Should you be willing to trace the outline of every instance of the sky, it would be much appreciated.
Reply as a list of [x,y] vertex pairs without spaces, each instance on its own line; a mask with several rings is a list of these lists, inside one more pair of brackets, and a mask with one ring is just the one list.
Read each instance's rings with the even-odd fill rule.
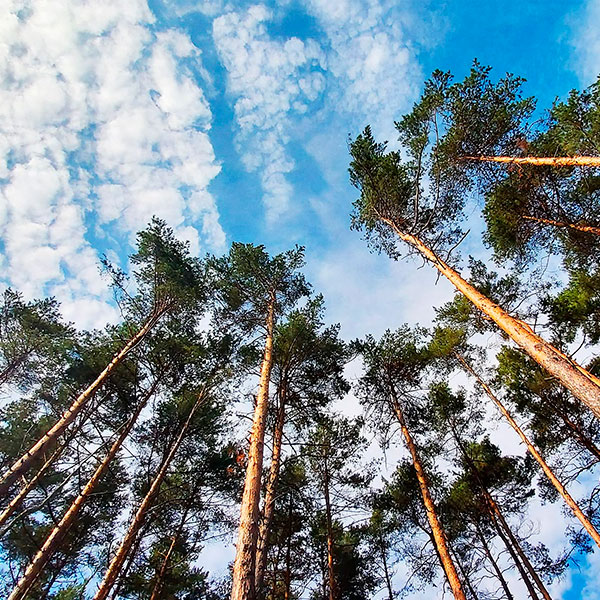
[[[358,234],[349,230],[351,204],[357,194],[348,181],[348,141],[370,123],[377,137],[395,142],[393,122],[410,109],[432,69],[441,68],[462,79],[474,59],[492,66],[497,77],[508,71],[526,78],[525,92],[537,96],[541,110],[573,89],[591,85],[600,71],[600,0],[493,0],[403,1],[315,0],[260,3],[218,0],[51,0],[0,0],[0,286],[13,286],[27,297],[56,296],[66,318],[88,329],[119,318],[97,264],[103,254],[124,267],[138,231],[155,215],[165,219],[197,254],[225,252],[232,241],[263,243],[271,253],[299,244],[306,247],[307,277],[325,296],[329,320],[341,323],[346,340],[371,332],[377,335],[404,322],[428,324],[434,309],[451,296],[450,286],[415,260],[396,262],[370,253]],[[555,598],[600,598],[600,570],[595,559],[557,586]],[[546,515],[561,522],[560,510],[540,508],[539,530]],[[539,536],[559,537],[557,527]]]

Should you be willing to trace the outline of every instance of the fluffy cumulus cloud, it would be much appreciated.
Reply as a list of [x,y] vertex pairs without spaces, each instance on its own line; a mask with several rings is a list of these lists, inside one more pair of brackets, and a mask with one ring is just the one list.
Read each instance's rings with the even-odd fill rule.
[[228,93],[235,98],[234,110],[239,128],[238,146],[247,170],[260,172],[268,221],[272,222],[286,211],[292,191],[287,175],[295,166],[286,148],[289,138],[290,118],[306,112],[311,102],[319,96],[324,88],[323,55],[317,43],[311,40],[304,41],[297,38],[275,39],[268,34],[267,24],[271,18],[271,11],[262,5],[256,5],[243,12],[230,12],[215,19],[213,23],[213,38],[220,57],[228,72]]
[[2,130],[0,138],[0,231],[4,243],[2,259],[6,280],[29,296],[53,293],[64,303],[67,316],[77,316],[82,325],[99,324],[97,315],[108,316],[106,286],[97,273],[98,256],[89,241],[87,225],[95,223],[95,234],[129,237],[155,214],[165,218],[197,248],[201,242],[215,249],[225,244],[215,204],[206,187],[219,171],[208,135],[211,113],[195,73],[201,71],[199,52],[185,35],[173,30],[155,31],[152,14],[144,1],[118,2],[16,1],[8,2],[0,26],[0,119]]

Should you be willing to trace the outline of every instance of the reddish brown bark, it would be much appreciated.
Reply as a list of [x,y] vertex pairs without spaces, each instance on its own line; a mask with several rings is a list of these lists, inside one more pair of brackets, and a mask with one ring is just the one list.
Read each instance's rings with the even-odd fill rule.
[[194,404],[186,420],[182,426],[177,437],[164,457],[148,491],[139,506],[122,541],[105,574],[93,600],[105,600],[119,575],[122,567],[145,519],[147,513],[157,495],[171,462],[184,439],[193,416],[203,400],[202,394]]
[[570,228],[579,231],[589,233],[596,235],[600,235],[600,227],[596,227],[588,225],[556,221],[556,220],[531,216],[527,215],[522,216],[523,219],[563,228]]
[[565,166],[575,166],[600,167],[600,157],[592,156],[551,157],[539,157],[533,156],[521,157],[499,156],[464,156],[464,160],[510,164],[525,165],[548,166],[560,167]]
[[285,413],[286,391],[284,382],[280,390],[278,414],[273,436],[273,441],[270,470],[266,488],[263,513],[259,533],[256,561],[255,578],[255,585],[256,593],[260,596],[263,584],[269,545],[268,534],[275,506],[275,499],[280,469],[281,459],[282,440],[285,421]]
[[476,307],[492,320],[516,343],[532,358],[558,380],[588,407],[600,419],[600,380],[536,334],[526,323],[510,315],[465,280],[418,238],[399,229],[391,220],[384,218],[381,220],[389,225],[401,239],[417,250],[429,261]]
[[40,458],[47,447],[54,442],[59,435],[72,423],[93,395],[111,373],[122,361],[125,357],[146,335],[164,313],[164,308],[151,316],[144,325],[113,358],[92,384],[83,392],[77,398],[63,414],[57,423],[2,475],[0,479],[0,496],[5,495],[12,484],[32,466],[34,462]]
[[424,470],[415,444],[405,421],[404,416],[393,386],[390,381],[390,388],[392,392],[392,404],[415,469],[427,517],[432,533],[440,562],[455,599],[460,600],[466,600],[466,596],[452,558],[446,536],[438,516],[434,501],[430,493],[428,479]]
[[526,446],[529,452],[539,465],[546,476],[561,496],[574,515],[581,523],[590,536],[600,548],[600,535],[572,497],[555,475],[552,470],[541,455],[515,421],[506,408],[493,392],[489,386],[459,353],[454,353],[458,360],[468,373],[472,375],[488,396],[494,403],[511,426]]
[[23,576],[11,593],[9,600],[22,600],[34,584],[44,567],[58,548],[62,539],[73,523],[82,506],[93,492],[97,484],[104,474],[129,433],[147,402],[154,392],[157,381],[140,402],[106,455],[80,493],[47,538],[41,548],[28,566]]
[[233,568],[231,600],[254,600],[256,596],[255,583],[255,564],[260,512],[260,503],[261,481],[263,462],[265,429],[268,407],[268,398],[272,358],[275,298],[273,294],[270,300],[266,322],[266,328],[267,332],[251,435],[245,481],[240,513],[240,521],[235,559]]

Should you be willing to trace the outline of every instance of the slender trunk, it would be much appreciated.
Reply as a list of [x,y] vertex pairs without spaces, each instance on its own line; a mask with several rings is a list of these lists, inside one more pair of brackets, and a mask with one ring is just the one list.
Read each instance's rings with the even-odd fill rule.
[[600,227],[596,227],[582,224],[577,224],[557,221],[552,219],[542,218],[527,215],[523,215],[522,218],[528,220],[544,224],[552,225],[557,227],[568,228],[583,232],[590,233],[596,235],[600,235]]
[[600,167],[600,157],[594,156],[551,157],[541,157],[533,156],[521,157],[499,156],[463,156],[462,160],[468,160],[486,162],[492,162],[522,165],[553,166],[557,167],[570,166]]
[[145,405],[154,392],[158,381],[156,380],[149,391],[144,396],[112,445],[108,452],[78,496],[73,502],[58,524],[54,528],[27,568],[23,576],[11,593],[9,600],[20,600],[25,597],[28,592],[35,583],[42,570],[58,548],[62,539],[73,523],[83,505],[92,493],[131,430]]
[[326,509],[326,522],[327,544],[327,560],[328,572],[329,594],[329,600],[337,600],[337,589],[334,564],[334,547],[333,530],[332,515],[329,488],[329,475],[327,463],[327,459],[325,457],[324,464],[324,494]]
[[259,508],[264,447],[265,428],[268,408],[268,400],[270,376],[272,365],[272,356],[274,321],[275,297],[273,292],[269,305],[266,322],[266,328],[267,332],[256,403],[250,442],[244,488],[241,505],[237,547],[232,576],[232,585],[231,600],[255,600],[256,595],[255,586],[255,564],[260,512]]
[[590,409],[600,419],[600,380],[536,334],[526,323],[513,317],[477,290],[441,259],[417,237],[401,231],[390,219],[381,219],[394,230],[401,239],[417,250],[428,260],[468,299],[480,310],[490,318],[533,359],[555,377]]
[[165,555],[154,584],[150,600],[158,600],[161,593],[165,575],[169,564],[170,559],[176,544],[183,531],[191,505],[200,487],[201,480],[198,479],[191,490],[184,508],[180,522],[176,530],[171,539],[171,542]]
[[538,574],[526,555],[512,530],[506,521],[497,504],[487,489],[483,488],[484,495],[493,513],[499,522],[528,572],[545,600],[552,600],[550,595]]
[[391,579],[387,562],[387,549],[384,541],[382,536],[380,534],[379,539],[379,545],[382,557],[382,563],[384,572],[384,576],[387,590],[388,594],[388,600],[394,600],[393,588],[392,587]]
[[286,567],[284,584],[285,588],[284,595],[284,600],[289,600],[291,596],[291,557],[292,535],[292,501],[290,496],[288,507],[288,536],[286,552]]
[[55,441],[58,436],[71,424],[96,391],[103,383],[109,375],[122,361],[125,357],[146,335],[164,313],[165,308],[150,317],[144,325],[114,357],[107,366],[87,389],[79,395],[69,408],[65,411],[57,423],[45,434],[20,458],[0,477],[0,496],[5,495],[12,484],[31,467],[34,462],[41,456],[46,448]]
[[281,461],[281,453],[283,432],[285,420],[285,410],[286,392],[284,383],[280,391],[279,398],[279,408],[274,432],[271,462],[269,476],[266,488],[263,514],[259,534],[256,560],[255,581],[255,588],[257,596],[260,597],[264,578],[268,549],[269,548],[268,541],[269,530],[275,506],[275,497],[276,493]]
[[514,598],[502,571],[494,557],[488,544],[484,533],[476,519],[474,522],[478,537],[482,545],[485,554],[491,564],[504,592],[506,600],[514,600]]
[[494,403],[525,445],[530,453],[539,465],[544,473],[576,517],[581,523],[590,536],[600,548],[600,535],[575,501],[555,475],[550,467],[543,458],[537,449],[533,445],[525,434],[499,399],[493,392],[489,386],[459,353],[455,353],[455,355],[463,367],[476,379],[478,383]]
[[440,561],[453,594],[457,600],[467,600],[455,566],[451,556],[446,536],[438,516],[434,502],[430,492],[427,477],[422,465],[416,446],[409,431],[393,386],[391,385],[393,408],[400,424],[401,430],[412,459],[422,496],[424,505]]
[[159,490],[171,462],[183,441],[188,428],[194,414],[204,399],[202,393],[194,404],[178,435],[161,463],[160,467],[147,493],[138,508],[122,541],[105,574],[93,600],[105,600],[116,580],[131,548],[144,522],[146,514],[153,502]]
[[478,600],[478,596],[464,567],[460,559],[457,555],[453,549],[452,553],[454,556],[454,560],[457,565],[462,577],[463,582],[465,586],[468,590],[472,599],[473,600]]
[[553,402],[549,402],[569,430],[581,445],[586,449],[595,457],[600,461],[600,448],[594,444],[587,434],[583,431],[579,425],[572,421],[564,409]]

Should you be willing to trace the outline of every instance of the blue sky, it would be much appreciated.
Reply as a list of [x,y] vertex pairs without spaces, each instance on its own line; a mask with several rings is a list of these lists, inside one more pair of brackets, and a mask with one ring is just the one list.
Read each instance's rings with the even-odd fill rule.
[[[437,67],[463,77],[474,58],[492,66],[497,76],[509,71],[527,78],[526,91],[538,97],[542,108],[574,87],[589,85],[600,71],[600,1],[408,1],[310,0],[260,4],[214,0],[44,1],[4,0],[0,32],[0,281],[21,290],[27,297],[54,295],[62,302],[65,315],[84,327],[99,326],[117,316],[97,267],[102,252],[124,264],[136,232],[155,214],[165,218],[196,252],[223,252],[232,240],[265,244],[273,253],[297,244],[306,245],[308,274],[316,289],[325,294],[330,320],[341,321],[343,334],[348,338],[410,322],[428,323],[435,307],[449,297],[450,288],[415,262],[395,263],[370,254],[356,233],[349,231],[349,209],[355,193],[347,181],[347,140],[370,122],[377,135],[394,141],[393,122],[417,99],[424,79]],[[584,570],[569,593],[569,579],[557,588],[556,597],[600,599],[590,569]],[[562,529],[558,509],[540,508],[541,538],[558,544]],[[549,518],[558,524],[545,532]],[[479,251],[477,239],[469,247]]]

